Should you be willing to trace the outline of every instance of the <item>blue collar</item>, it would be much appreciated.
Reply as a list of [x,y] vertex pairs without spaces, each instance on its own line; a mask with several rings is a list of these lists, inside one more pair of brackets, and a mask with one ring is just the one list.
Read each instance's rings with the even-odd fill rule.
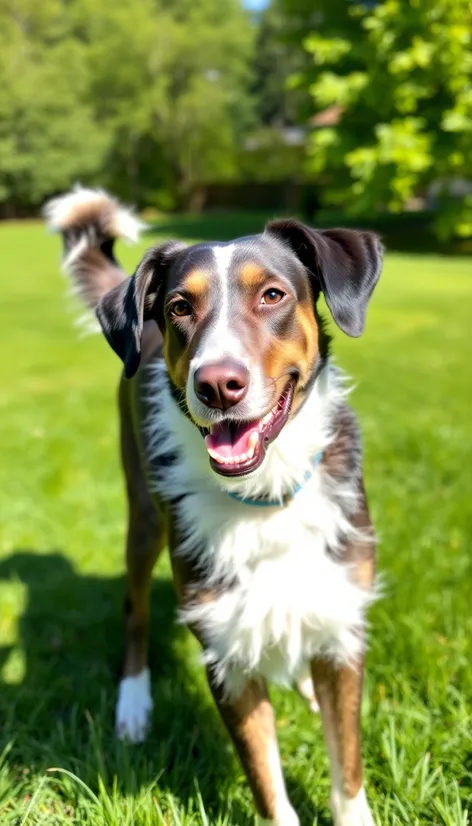
[[246,505],[256,507],[281,507],[288,504],[302,488],[307,481],[312,477],[313,472],[320,463],[322,459],[322,452],[319,452],[312,461],[313,469],[305,474],[303,482],[296,485],[290,492],[286,494],[279,500],[270,500],[262,498],[255,498],[255,499],[243,497],[234,492],[226,491],[227,495],[233,499]]

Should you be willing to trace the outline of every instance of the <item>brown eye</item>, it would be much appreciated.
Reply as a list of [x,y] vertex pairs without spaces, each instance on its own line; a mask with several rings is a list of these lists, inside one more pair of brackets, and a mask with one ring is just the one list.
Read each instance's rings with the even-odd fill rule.
[[264,293],[261,299],[261,304],[272,305],[278,304],[284,297],[286,295],[280,289],[271,288]]
[[191,309],[190,305],[187,301],[183,300],[178,300],[171,305],[170,310],[171,314],[177,317],[182,317],[187,316],[191,314]]

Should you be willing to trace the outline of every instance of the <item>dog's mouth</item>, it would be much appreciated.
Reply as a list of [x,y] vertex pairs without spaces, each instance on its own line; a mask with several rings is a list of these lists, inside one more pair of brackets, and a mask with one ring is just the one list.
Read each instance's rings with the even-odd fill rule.
[[268,446],[279,434],[289,418],[294,392],[295,381],[289,381],[274,407],[261,419],[250,421],[240,422],[229,419],[212,426],[209,434],[204,438],[210,458],[211,467],[222,476],[232,477],[245,475],[255,470],[262,464]]

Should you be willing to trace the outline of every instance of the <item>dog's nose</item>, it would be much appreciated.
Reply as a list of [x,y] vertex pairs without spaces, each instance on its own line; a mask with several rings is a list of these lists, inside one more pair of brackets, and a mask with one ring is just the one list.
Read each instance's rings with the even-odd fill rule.
[[240,402],[247,393],[249,381],[249,371],[244,365],[231,359],[226,359],[216,363],[210,363],[203,365],[196,370],[194,376],[194,389],[199,400],[209,407],[226,410]]

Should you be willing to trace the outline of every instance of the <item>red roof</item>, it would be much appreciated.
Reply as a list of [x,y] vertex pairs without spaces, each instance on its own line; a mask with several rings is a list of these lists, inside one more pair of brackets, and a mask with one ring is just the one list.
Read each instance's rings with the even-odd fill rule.
[[334,104],[318,113],[311,118],[310,123],[314,128],[319,128],[337,125],[344,110],[342,106],[338,104]]

